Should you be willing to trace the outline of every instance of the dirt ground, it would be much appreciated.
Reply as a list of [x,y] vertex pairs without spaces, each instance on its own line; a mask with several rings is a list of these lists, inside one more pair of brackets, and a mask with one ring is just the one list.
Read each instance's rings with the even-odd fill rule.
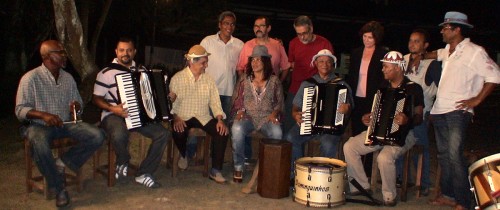
[[[154,175],[163,186],[158,189],[148,189],[129,180],[125,183],[118,183],[113,187],[107,187],[105,179],[101,176],[93,180],[92,173],[92,162],[90,159],[84,167],[84,190],[79,193],[72,187],[68,188],[71,198],[71,206],[67,209],[305,209],[305,206],[292,201],[292,196],[280,199],[261,198],[257,193],[247,195],[239,191],[250,178],[251,172],[245,172],[243,184],[228,183],[223,185],[214,182],[202,176],[200,166],[191,166],[185,171],[180,171],[176,178],[171,178],[171,171],[163,163]],[[25,181],[25,168],[23,144],[18,134],[18,122],[13,117],[6,119],[0,119],[0,171],[0,189],[2,196],[0,196],[0,209],[55,209],[55,200],[45,200],[43,194],[36,192],[26,194]],[[498,124],[499,120],[497,96],[492,105],[488,106],[489,111],[479,112],[471,129],[473,142],[466,145],[467,151],[484,151],[476,157],[500,152],[498,148]],[[434,206],[428,205],[427,202],[431,196],[415,199],[415,188],[409,188],[408,202],[398,202],[396,209],[439,209]],[[228,144],[223,174],[226,178],[230,178],[232,174],[230,144]],[[373,207],[361,204],[347,203],[336,208],[341,209],[373,209],[381,207]],[[431,178],[433,182],[436,176],[435,171],[437,162],[435,158],[435,144],[431,152]],[[376,198],[381,198],[380,185],[374,194]],[[134,158],[132,162],[137,162],[137,152],[133,151]],[[431,145],[436,143],[431,141]]]

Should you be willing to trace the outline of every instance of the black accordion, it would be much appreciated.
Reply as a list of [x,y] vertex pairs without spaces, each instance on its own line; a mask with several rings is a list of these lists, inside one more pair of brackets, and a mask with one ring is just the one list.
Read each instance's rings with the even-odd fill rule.
[[343,133],[347,120],[345,115],[337,112],[338,109],[342,103],[346,103],[348,91],[347,86],[339,83],[322,83],[314,86],[306,87],[304,88],[303,103],[302,102],[303,121],[300,126],[300,135],[331,134],[337,135]]
[[404,146],[406,137],[409,130],[409,123],[405,125],[399,125],[394,122],[395,115],[400,112],[407,113],[412,113],[412,97],[406,94],[405,89],[382,88],[377,91],[374,97],[371,114],[370,124],[368,127],[365,143],[366,146],[379,145]]
[[157,69],[148,70],[119,74],[115,75],[120,102],[124,104],[124,108],[128,108],[128,117],[125,119],[126,125],[129,130],[149,124],[166,120],[172,120],[173,118],[170,112],[172,107],[172,105],[168,95],[169,91],[168,85],[169,77],[165,71]]

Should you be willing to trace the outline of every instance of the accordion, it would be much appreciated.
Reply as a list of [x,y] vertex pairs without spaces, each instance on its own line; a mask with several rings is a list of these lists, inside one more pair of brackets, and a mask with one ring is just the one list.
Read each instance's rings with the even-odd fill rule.
[[341,104],[346,102],[348,90],[346,85],[335,83],[323,83],[321,84],[316,84],[315,86],[305,87],[304,91],[302,107],[303,117],[303,121],[300,126],[300,135],[331,134],[343,134],[345,125],[347,121],[345,114],[338,113],[337,111]]
[[120,102],[124,104],[123,107],[128,109],[128,115],[125,119],[126,125],[129,130],[143,126],[148,124],[165,120],[172,120],[173,118],[170,112],[172,107],[169,97],[168,80],[169,78],[165,71],[157,69],[143,71],[119,74],[115,75]]
[[406,93],[404,89],[383,88],[378,90],[374,97],[372,107],[370,124],[368,127],[366,139],[364,144],[367,146],[378,145],[404,146],[406,137],[409,130],[409,124],[403,125],[399,125],[394,122],[395,115],[400,112],[408,113],[407,110],[412,108],[412,98],[408,95]]

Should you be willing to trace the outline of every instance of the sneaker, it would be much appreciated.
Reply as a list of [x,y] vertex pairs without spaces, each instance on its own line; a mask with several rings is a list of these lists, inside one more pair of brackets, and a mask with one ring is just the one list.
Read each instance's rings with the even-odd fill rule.
[[217,170],[212,170],[209,174],[209,178],[220,184],[222,184],[226,182],[226,180],[221,173]]
[[[347,192],[347,196],[359,196],[364,194],[360,191],[353,191],[348,193]],[[371,189],[364,189],[369,193],[367,194],[373,195],[373,193]]]
[[154,181],[153,177],[149,174],[143,174],[143,175],[135,177],[135,181],[138,183],[150,188],[157,188],[161,186],[160,184]]
[[182,157],[182,155],[179,159],[178,163],[178,167],[182,170],[186,170],[188,167],[188,158],[186,157]]
[[128,165],[128,163],[125,163],[121,165],[117,165],[115,171],[115,178],[118,179],[121,177],[127,177]]

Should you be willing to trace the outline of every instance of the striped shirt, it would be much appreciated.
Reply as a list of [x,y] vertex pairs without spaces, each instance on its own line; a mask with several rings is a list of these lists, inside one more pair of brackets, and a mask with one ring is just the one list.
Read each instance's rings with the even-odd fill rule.
[[212,78],[206,74],[202,73],[196,82],[195,79],[189,67],[186,68],[175,74],[170,83],[170,90],[177,95],[177,97],[173,104],[172,113],[175,114],[185,121],[194,117],[200,121],[204,125],[214,118],[210,114],[210,109],[215,116],[222,115],[224,119],[226,116],[222,110],[218,90]]
[[[94,91],[93,94],[97,96],[102,96],[107,102],[113,106],[117,106],[120,102],[116,82],[115,75],[124,73],[128,73],[122,70],[114,69],[107,67],[98,73],[94,87]],[[101,114],[101,120],[113,113],[106,110],[103,110]],[[130,67],[130,71],[136,71],[136,65],[135,61],[132,61],[132,65]],[[111,63],[118,63],[116,57]]]
[[[82,99],[78,91],[77,86],[72,76],[61,68],[57,82],[51,72],[42,64],[42,65],[28,72],[21,78],[17,93],[15,111],[17,117],[20,121],[27,120],[27,113],[31,110],[45,112],[56,115],[63,121],[71,121],[70,108],[70,104],[72,101],[76,101],[82,106],[81,110],[83,110],[83,106]],[[42,119],[31,119],[31,121],[39,124],[46,125]]]

